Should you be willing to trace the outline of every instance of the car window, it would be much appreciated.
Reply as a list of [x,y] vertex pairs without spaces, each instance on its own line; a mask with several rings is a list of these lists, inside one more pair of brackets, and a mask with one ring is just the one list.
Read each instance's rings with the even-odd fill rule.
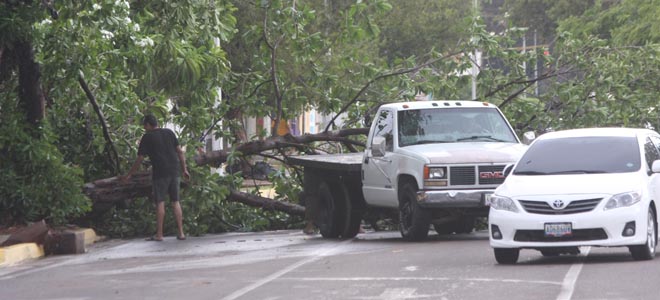
[[648,170],[651,170],[653,162],[656,160],[660,159],[660,155],[658,154],[658,150],[656,146],[653,143],[650,138],[647,138],[645,144],[644,148],[645,156],[648,168]]
[[617,173],[638,171],[641,166],[641,160],[637,137],[571,137],[563,138],[539,140],[533,143],[520,160],[513,173],[517,175],[540,175],[598,173]]
[[431,143],[476,142],[500,142],[517,143],[515,135],[500,112],[496,108],[484,107],[470,108],[438,108],[398,111],[398,122],[399,146],[404,147],[418,144]]
[[376,120],[375,121],[376,123],[374,131],[374,137],[379,136],[383,136],[386,140],[386,151],[393,151],[393,136],[392,132],[393,130],[393,116],[390,110],[383,109],[380,112]]

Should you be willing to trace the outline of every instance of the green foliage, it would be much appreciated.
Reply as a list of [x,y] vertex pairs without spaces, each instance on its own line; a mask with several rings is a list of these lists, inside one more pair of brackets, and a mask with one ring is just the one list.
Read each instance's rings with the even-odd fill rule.
[[81,216],[90,209],[91,202],[81,193],[83,182],[81,178],[82,172],[80,168],[65,162],[61,153],[54,145],[55,135],[46,122],[41,128],[30,128],[24,121],[24,116],[18,111],[14,110],[15,95],[2,93],[0,108],[2,116],[0,120],[0,191],[0,225],[31,222],[46,219],[49,223],[59,225],[64,224],[73,218]]

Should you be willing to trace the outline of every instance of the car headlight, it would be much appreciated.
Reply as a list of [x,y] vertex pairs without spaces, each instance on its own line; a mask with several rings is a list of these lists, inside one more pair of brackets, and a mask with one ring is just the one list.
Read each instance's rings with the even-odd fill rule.
[[500,210],[504,210],[518,213],[518,208],[515,203],[512,199],[507,197],[496,195],[492,195],[490,198],[490,207],[494,209]]
[[428,179],[446,179],[447,177],[446,167],[426,167],[425,170],[426,175],[425,178]]
[[605,205],[604,210],[607,210],[622,207],[627,207],[632,205],[640,201],[642,197],[640,193],[636,192],[627,192],[612,196]]

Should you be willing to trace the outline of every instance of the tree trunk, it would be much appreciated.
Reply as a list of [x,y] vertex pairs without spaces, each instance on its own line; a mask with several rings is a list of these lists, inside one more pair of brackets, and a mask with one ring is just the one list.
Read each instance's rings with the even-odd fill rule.
[[[129,181],[125,182],[121,182],[117,177],[113,177],[100,180],[85,184],[83,191],[93,202],[94,210],[98,212],[106,210],[118,203],[130,199],[141,197],[150,197],[152,193],[151,190],[151,176],[149,172],[141,172],[133,175]],[[226,200],[229,201],[242,203],[250,206],[262,208],[265,210],[272,210],[281,211],[293,215],[304,216],[304,207],[291,203],[285,202],[237,191],[231,191]]]
[[41,75],[39,66],[34,59],[34,52],[30,43],[25,41],[15,43],[15,53],[17,58],[19,73],[19,98],[26,112],[27,121],[34,125],[38,124],[45,116],[45,98],[41,88],[40,77]]

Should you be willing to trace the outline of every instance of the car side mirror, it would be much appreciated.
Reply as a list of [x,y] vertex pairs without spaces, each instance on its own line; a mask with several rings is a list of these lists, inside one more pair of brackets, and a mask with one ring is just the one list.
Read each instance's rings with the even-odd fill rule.
[[381,157],[385,155],[386,144],[386,140],[385,137],[380,136],[376,136],[374,137],[373,138],[371,148],[371,152],[374,157]]
[[515,165],[513,164],[509,164],[504,167],[503,172],[504,177],[508,177],[508,176],[512,171]]
[[523,144],[529,145],[530,144],[536,139],[536,136],[534,132],[532,131],[528,131],[523,134]]
[[655,173],[660,173],[660,160],[655,160],[652,165],[652,172]]

